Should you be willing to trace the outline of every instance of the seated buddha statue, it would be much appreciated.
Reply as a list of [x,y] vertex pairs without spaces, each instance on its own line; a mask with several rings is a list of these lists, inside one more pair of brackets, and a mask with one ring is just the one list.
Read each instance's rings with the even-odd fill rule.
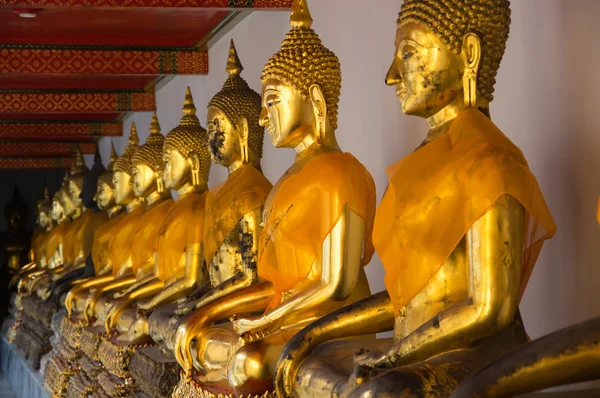
[[[239,395],[261,395],[273,389],[272,378],[278,356],[287,340],[309,323],[345,305],[367,297],[370,293],[363,266],[369,262],[374,250],[370,239],[375,207],[375,187],[371,175],[357,159],[341,150],[336,139],[338,102],[341,88],[341,69],[337,56],[323,45],[317,34],[311,28],[312,20],[304,0],[295,0],[292,7],[290,32],[286,36],[281,49],[269,61],[262,74],[262,107],[260,124],[267,127],[274,146],[281,148],[294,148],[296,152],[294,163],[274,186],[265,202],[264,227],[260,234],[257,259],[257,274],[263,281],[216,299],[191,313],[178,327],[175,351],[178,361],[189,377],[194,367],[198,371],[193,380],[180,383],[177,392],[184,395],[198,389],[207,393],[227,393]],[[234,316],[233,323],[212,323]]]
[[[260,160],[262,156],[264,129],[259,123],[261,108],[260,95],[250,88],[240,74],[243,69],[232,40],[226,70],[229,75],[221,90],[209,101],[207,122],[208,132],[208,149],[212,162],[227,168],[229,172],[228,178],[222,183],[210,189],[207,195],[203,236],[204,256],[202,260],[206,263],[211,291],[199,290],[204,294],[189,303],[180,303],[178,314],[169,322],[165,322],[165,317],[174,315],[172,308],[154,312],[150,317],[150,332],[154,341],[167,343],[168,351],[172,351],[176,328],[172,328],[180,316],[228,294],[257,282],[256,263],[258,237],[263,205],[272,186],[261,171]],[[168,134],[164,150],[167,155],[170,138]]]
[[136,303],[139,309],[135,325],[129,329],[127,339],[131,341],[143,338],[149,339],[148,328],[148,315],[158,308],[165,306],[191,294],[201,285],[205,284],[207,279],[202,248],[202,234],[204,229],[206,196],[211,165],[207,144],[206,130],[201,127],[189,86],[186,92],[181,123],[167,134],[161,151],[165,166],[163,177],[166,189],[177,191],[178,197],[168,211],[159,230],[155,256],[157,260],[156,276],[165,286],[150,298]]
[[164,169],[164,163],[162,157],[162,151],[164,139],[155,113],[150,128],[150,134],[145,143],[134,152],[131,163],[133,182],[133,189],[137,197],[145,198],[146,208],[139,222],[137,231],[131,243],[132,269],[135,282],[126,289],[119,292],[112,301],[112,305],[105,318],[104,322],[105,330],[110,333],[118,325],[118,332],[126,334],[136,317],[136,309],[133,305],[139,301],[153,296],[161,290],[164,284],[157,276],[155,271],[158,267],[158,259],[155,253],[162,232],[161,227],[173,203],[171,196],[171,191],[165,188],[162,176]]
[[[172,201],[170,192],[164,190],[160,174],[162,166],[161,152],[164,138],[160,133],[160,127],[155,114],[150,127],[150,133],[144,145],[137,147],[138,135],[133,123],[128,147],[115,164],[113,177],[117,204],[127,202],[128,220],[124,220],[125,228],[117,227],[120,231],[111,244],[109,257],[111,261],[114,280],[98,288],[91,294],[86,303],[85,315],[89,321],[96,319],[103,330],[111,308],[118,302],[115,296],[122,294],[129,289],[136,289],[147,282],[154,280],[154,249],[158,230]],[[132,201],[133,195],[139,199]],[[140,201],[146,206],[141,208]]]
[[109,164],[106,169],[99,177],[97,183],[96,197],[98,208],[106,212],[109,219],[95,231],[92,246],[91,255],[95,276],[72,288],[67,295],[65,302],[65,306],[70,318],[74,313],[81,314],[84,308],[86,300],[91,289],[115,280],[112,274],[112,265],[109,258],[110,250],[110,246],[115,236],[117,236],[122,228],[117,228],[126,215],[122,212],[123,206],[128,204],[135,199],[132,194],[128,199],[128,202],[124,204],[117,204],[115,200],[115,189],[113,181],[113,170],[114,164],[118,157],[112,144]]
[[71,223],[68,217],[66,216],[67,212],[71,212],[74,206],[68,191],[68,173],[66,173],[61,186],[54,195],[52,199],[51,218],[56,225],[49,231],[44,247],[44,256],[48,265],[38,273],[33,273],[29,275],[21,286],[26,294],[33,294],[40,286],[49,291],[53,279],[53,275],[57,270],[61,270],[64,262],[64,249]]
[[[327,315],[300,332],[287,344],[280,357],[275,376],[276,391],[280,397],[335,396],[362,397],[447,397],[466,376],[527,341],[518,310],[519,302],[544,241],[553,236],[556,228],[538,185],[522,153],[489,119],[489,110],[496,76],[509,34],[510,10],[508,0],[494,0],[476,3],[463,0],[406,0],[399,15],[394,59],[386,79],[387,85],[394,86],[404,114],[425,118],[430,129],[424,142],[411,154],[387,169],[390,183],[375,217],[373,242],[385,268],[386,291]],[[382,332],[394,329],[394,339],[351,341],[338,339],[364,334]]]
[[53,221],[51,216],[52,204],[47,187],[44,190],[44,197],[36,203],[36,226],[31,239],[31,262],[22,269],[18,274],[13,277],[10,285],[17,284],[18,290],[22,290],[20,288],[28,276],[34,273],[38,273],[43,272],[47,265],[46,258],[44,254],[44,246],[48,237],[49,232],[53,227]]
[[[82,173],[72,173],[69,182],[69,190],[72,197],[83,208],[83,213],[73,222],[69,238],[70,242],[69,248],[70,252],[69,257],[72,264],[71,268],[65,271],[63,276],[53,282],[49,295],[57,301],[62,300],[69,289],[75,284],[79,284],[94,276],[94,268],[91,254],[95,231],[107,222],[108,216],[107,212],[99,208],[96,201],[96,196],[98,179],[105,171],[98,147],[97,146],[92,168]],[[77,156],[83,160],[80,150]]]
[[[26,230],[28,210],[27,206],[23,203],[17,186],[15,185],[11,199],[4,208],[4,216],[7,222],[8,227],[8,231],[0,234],[0,249],[2,252],[2,272],[7,272],[3,281],[9,281],[12,276],[20,272],[23,266],[27,265],[32,247],[32,236]],[[4,291],[7,291],[7,286],[4,286]],[[36,227],[36,233],[39,233]]]
[[[156,309],[149,317],[148,332],[154,341],[162,344],[137,350],[131,362],[131,370],[137,383],[144,386],[146,393],[152,396],[168,396],[175,386],[179,377],[156,377],[156,375],[179,375],[179,367],[172,353],[178,323],[183,315],[212,301],[257,282],[256,261],[259,227],[263,204],[272,186],[262,173],[260,164],[264,133],[264,128],[259,125],[261,108],[260,95],[250,88],[240,74],[243,69],[232,41],[226,68],[228,77],[221,91],[212,98],[208,107],[208,151],[206,147],[206,141],[196,143],[206,157],[209,153],[213,163],[226,167],[230,173],[224,182],[210,189],[207,194],[204,221],[204,230],[200,231],[202,247],[200,261],[204,273],[207,267],[208,276],[203,280],[210,281],[176,303]],[[166,180],[185,173],[176,171],[176,165],[190,163],[179,160],[188,153],[175,131],[167,135],[165,143]],[[137,335],[141,334],[142,321],[138,321],[130,331]]]

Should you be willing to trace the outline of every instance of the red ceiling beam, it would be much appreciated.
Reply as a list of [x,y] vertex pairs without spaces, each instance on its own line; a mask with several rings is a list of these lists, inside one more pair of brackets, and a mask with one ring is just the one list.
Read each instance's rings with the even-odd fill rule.
[[89,140],[95,137],[104,136],[123,136],[123,130],[122,122],[88,121],[38,121],[0,120],[0,139],[7,140],[68,140],[72,141],[81,140]]
[[208,74],[208,52],[186,48],[113,47],[87,46],[26,45],[25,45],[0,44],[0,73],[41,74],[82,75],[166,75],[189,74]]
[[10,91],[0,91],[0,113],[66,113],[85,112],[90,113],[144,111],[156,111],[154,92],[56,92],[50,91],[46,92],[9,90]]
[[57,158],[50,158],[37,157],[39,158],[32,157],[26,158],[0,158],[0,170],[32,169],[63,169],[70,168],[72,159],[71,157]]
[[23,142],[0,142],[0,157],[66,157],[71,156],[76,150],[79,147],[83,154],[95,154],[96,142],[79,143],[57,142]]
[[27,7],[45,7],[49,6],[72,7],[162,7],[185,8],[217,8],[238,9],[254,8],[277,9],[289,9],[293,0],[4,0],[3,4]]

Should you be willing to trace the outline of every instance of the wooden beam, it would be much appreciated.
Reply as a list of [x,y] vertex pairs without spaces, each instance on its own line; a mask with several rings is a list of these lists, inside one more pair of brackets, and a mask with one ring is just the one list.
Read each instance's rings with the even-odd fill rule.
[[55,169],[59,168],[62,169],[69,168],[71,165],[72,157],[57,158],[29,157],[27,158],[0,158],[0,170],[34,169]]
[[190,74],[208,74],[208,53],[193,48],[183,47],[130,47],[94,46],[37,45],[0,44],[0,73],[83,75],[167,75]]
[[81,112],[92,113],[140,111],[156,111],[154,92],[110,91],[90,92],[83,90],[61,91],[15,90],[0,90],[0,113],[72,113]]
[[4,0],[3,3],[9,5],[27,7],[46,7],[50,6],[69,7],[159,7],[186,8],[213,8],[234,9],[238,8],[243,9],[251,8],[268,9],[287,9],[291,8],[292,0]]
[[65,157],[72,156],[78,147],[83,154],[94,154],[97,144],[94,142],[76,143],[68,142],[40,142],[20,141],[14,142],[0,142],[0,157]]
[[94,137],[103,136],[123,136],[123,131],[122,122],[102,121],[79,121],[75,120],[71,121],[49,120],[0,120],[0,139],[9,140],[89,140]]

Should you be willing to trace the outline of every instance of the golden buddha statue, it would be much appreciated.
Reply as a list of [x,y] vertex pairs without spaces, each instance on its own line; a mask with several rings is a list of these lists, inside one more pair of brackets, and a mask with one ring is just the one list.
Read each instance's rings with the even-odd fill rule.
[[[203,306],[188,316],[178,328],[175,353],[179,363],[190,377],[194,366],[198,371],[194,383],[181,382],[176,392],[183,396],[191,390],[198,389],[241,395],[261,395],[272,390],[272,377],[279,354],[288,339],[312,321],[343,306],[368,296],[370,292],[363,268],[370,260],[373,250],[370,239],[375,207],[375,187],[371,176],[360,162],[339,148],[336,137],[338,103],[341,87],[341,69],[337,57],[322,44],[318,36],[311,28],[312,20],[304,0],[295,0],[292,7],[291,28],[279,52],[272,57],[263,72],[261,125],[266,126],[276,147],[295,148],[297,154],[291,167],[275,185],[265,202],[264,225],[260,235],[257,265],[258,276],[265,281],[236,291]],[[232,323],[212,326],[214,322],[236,316]]]
[[121,204],[117,204],[115,200],[115,192],[113,180],[114,170],[113,171],[114,164],[118,158],[113,145],[111,145],[110,161],[105,171],[98,177],[96,196],[97,204],[99,209],[106,211],[108,220],[95,231],[92,246],[91,254],[95,272],[95,277],[85,281],[72,288],[66,297],[65,304],[69,318],[74,313],[82,313],[90,290],[114,280],[112,273],[112,265],[110,261],[110,247],[113,240],[119,233],[122,229],[120,224],[125,218],[126,214],[122,214],[123,206],[128,204],[136,198],[130,196],[127,203]]
[[[386,291],[324,317],[300,332],[284,347],[275,376],[276,391],[280,397],[346,396],[351,397],[448,396],[466,376],[527,341],[519,318],[518,305],[544,240],[554,236],[555,226],[536,181],[522,153],[489,119],[489,109],[497,73],[509,33],[510,13],[508,0],[493,0],[475,3],[464,0],[406,0],[399,17],[394,60],[385,81],[395,88],[404,113],[427,119],[430,130],[424,142],[415,152],[388,168],[390,184],[376,214],[373,241],[386,270]],[[395,339],[327,342],[335,339],[393,330]]]
[[171,191],[165,188],[162,175],[165,165],[162,156],[164,137],[161,133],[157,118],[155,113],[150,128],[150,134],[145,143],[136,150],[132,157],[133,187],[136,196],[144,198],[146,203],[146,209],[139,223],[139,227],[133,241],[132,266],[135,282],[125,291],[118,295],[106,317],[104,323],[107,333],[116,327],[120,334],[127,334],[128,329],[136,318],[136,309],[134,305],[139,301],[154,296],[163,288],[164,283],[158,276],[156,271],[159,267],[159,259],[155,253],[159,244],[160,235],[164,233],[162,225],[174,203],[171,197]]
[[[163,345],[143,348],[135,353],[131,366],[136,382],[146,387],[149,395],[165,396],[174,388],[177,378],[163,377],[157,378],[156,374],[171,375],[162,368],[169,367],[178,376],[178,367],[172,352],[175,341],[176,326],[183,314],[242,288],[250,286],[258,281],[256,270],[259,228],[263,205],[272,186],[262,173],[260,164],[265,129],[259,125],[261,106],[260,95],[250,88],[240,75],[243,69],[232,40],[226,68],[229,75],[221,91],[212,98],[208,107],[208,138],[194,134],[188,138],[176,129],[167,135],[165,143],[166,179],[189,174],[176,168],[190,164],[182,160],[189,158],[187,144],[193,142],[206,160],[228,168],[229,175],[226,181],[210,189],[207,195],[203,229],[200,233],[200,242],[187,242],[196,245],[202,243],[199,260],[205,281],[211,280],[193,292],[187,291],[188,298],[157,309],[149,317],[149,332],[153,340]],[[142,322],[136,322],[135,327],[130,331],[138,335]],[[176,189],[178,185],[166,182]],[[206,267],[208,263],[208,277],[206,277]]]
[[128,213],[131,208],[132,220],[126,222],[128,227],[121,231],[122,236],[115,237],[111,245],[110,254],[114,280],[96,290],[87,301],[85,313],[87,317],[97,319],[105,330],[109,317],[109,310],[118,308],[125,309],[124,300],[108,297],[112,293],[123,294],[126,289],[135,290],[142,285],[154,280],[154,249],[160,224],[172,202],[170,191],[164,191],[161,177],[162,165],[161,151],[164,138],[160,133],[160,127],[155,114],[150,127],[150,133],[145,144],[136,149],[137,135],[135,124],[132,124],[129,145],[122,157],[117,160],[114,167],[114,182],[117,203],[123,203],[135,196],[145,202],[145,208],[141,209],[139,201],[133,201],[127,205]]

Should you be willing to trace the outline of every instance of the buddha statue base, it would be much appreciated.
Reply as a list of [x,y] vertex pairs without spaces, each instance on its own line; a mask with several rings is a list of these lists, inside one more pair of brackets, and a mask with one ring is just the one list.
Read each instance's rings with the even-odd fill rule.
[[80,349],[80,338],[82,334],[84,327],[84,322],[83,318],[69,318],[65,316],[61,324],[61,330],[60,334],[62,339],[72,348],[78,350]]
[[137,349],[131,360],[130,371],[140,390],[152,397],[168,398],[172,396],[174,390],[180,380],[180,372],[181,368],[172,354],[165,353],[160,346],[151,346]]
[[105,394],[110,397],[120,398],[133,397],[137,396],[137,390],[132,378],[119,378],[111,374],[108,371],[104,370],[98,374],[97,378],[99,386],[102,391],[99,390],[96,394],[100,395]]
[[79,365],[79,372],[71,377],[68,384],[66,398],[95,397],[103,398],[109,396],[100,387],[97,381],[99,374],[103,371],[102,364],[93,361],[86,356],[82,356]]
[[16,332],[15,343],[18,349],[22,354],[29,365],[35,370],[40,369],[40,362],[42,357],[51,351],[52,347],[48,341],[53,334],[52,330],[24,313],[22,322]]
[[[214,391],[214,392],[202,387],[196,380],[192,379],[190,380],[186,379],[185,375],[182,373],[180,377],[180,381],[174,391],[172,397],[175,398],[237,398],[237,396],[233,394]],[[277,398],[274,392],[265,392],[264,394],[258,395],[242,396],[238,398]]]
[[53,392],[53,397],[66,397],[67,386],[71,377],[79,372],[79,364],[80,352],[70,346],[64,341],[60,341],[50,355],[45,366],[44,377],[44,385],[47,391]]
[[131,377],[130,367],[132,358],[136,350],[142,348],[154,345],[154,343],[130,344],[118,340],[118,335],[111,338],[105,338],[100,345],[99,350],[99,356],[100,360],[108,372],[117,378],[122,379],[130,379]]
[[94,362],[100,363],[99,348],[103,340],[112,336],[107,333],[103,325],[96,325],[83,328],[80,337],[80,347],[83,353]]

